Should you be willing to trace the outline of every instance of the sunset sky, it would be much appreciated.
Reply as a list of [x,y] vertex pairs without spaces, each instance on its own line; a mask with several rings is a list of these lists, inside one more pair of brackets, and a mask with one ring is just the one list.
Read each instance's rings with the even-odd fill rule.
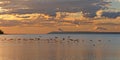
[[62,29],[64,31],[113,31],[120,32],[120,0],[0,0],[0,29],[6,33],[7,34],[42,34],[47,33],[53,31],[59,31],[59,29]]

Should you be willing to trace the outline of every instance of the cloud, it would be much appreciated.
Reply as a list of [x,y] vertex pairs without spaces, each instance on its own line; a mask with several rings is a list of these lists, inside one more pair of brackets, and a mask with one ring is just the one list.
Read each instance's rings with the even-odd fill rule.
[[0,20],[0,26],[4,27],[17,26],[21,24],[20,21],[14,20],[8,21],[4,20]]
[[120,0],[105,0],[109,2],[115,1],[113,2],[120,2]]
[[120,17],[120,12],[104,12],[102,15],[102,16],[110,18],[115,18]]
[[51,18],[49,15],[42,14],[34,13],[32,14],[1,14],[0,17],[1,20],[33,20],[42,19],[46,19],[44,20]]
[[[108,3],[101,0],[90,0],[92,1],[86,0],[68,0],[70,1],[66,0],[4,0],[9,2],[10,3],[5,3],[1,5],[0,6],[4,9],[9,9],[10,11],[6,13],[14,13],[20,14],[31,13],[43,13],[48,14],[54,16],[55,16],[55,13],[58,12],[79,12],[81,11],[86,12],[91,14],[93,14],[88,16],[94,16],[96,11],[98,11],[100,9],[106,8],[105,5],[108,4]],[[0,1],[3,2],[5,1]],[[3,12],[5,13],[7,12]]]
[[82,12],[76,12],[72,13],[68,12],[57,12],[56,14],[56,18],[54,19],[60,20],[58,19],[67,20],[73,20],[71,21],[78,20],[87,20],[87,17],[85,17],[86,14],[81,11]]
[[34,26],[35,25],[40,26],[41,24],[42,22],[42,24],[47,22],[45,21],[48,21],[49,24],[51,22],[47,20],[50,19],[51,17],[51,16],[43,14],[39,14],[35,13],[33,14],[4,14],[0,15],[0,26],[6,27],[15,26]]
[[98,10],[96,13],[96,17],[99,18],[101,18],[103,14],[103,10]]
[[8,27],[19,26],[32,26],[38,22],[35,21],[27,21],[23,20],[25,21],[17,20],[0,20],[0,26],[4,27]]

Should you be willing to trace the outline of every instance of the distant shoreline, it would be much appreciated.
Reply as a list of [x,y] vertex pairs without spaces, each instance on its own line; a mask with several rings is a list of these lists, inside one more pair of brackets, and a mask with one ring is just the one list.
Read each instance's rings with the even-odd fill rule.
[[54,31],[56,32],[51,32],[47,34],[120,34],[120,32],[97,32],[85,31],[78,31],[76,32],[72,31],[68,31],[60,32]]
[[120,32],[98,32],[86,31],[63,31],[65,32],[53,31],[55,32],[51,32],[44,34],[9,34],[3,33],[5,34],[0,34],[1,35],[40,35],[53,34],[120,34]]

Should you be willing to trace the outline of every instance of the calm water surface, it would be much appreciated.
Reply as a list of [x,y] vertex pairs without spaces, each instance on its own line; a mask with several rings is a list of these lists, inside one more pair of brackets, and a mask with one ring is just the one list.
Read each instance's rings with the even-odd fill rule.
[[120,60],[120,34],[83,34],[71,35],[65,34],[67,35],[59,34],[51,34],[47,35],[0,35],[0,60]]

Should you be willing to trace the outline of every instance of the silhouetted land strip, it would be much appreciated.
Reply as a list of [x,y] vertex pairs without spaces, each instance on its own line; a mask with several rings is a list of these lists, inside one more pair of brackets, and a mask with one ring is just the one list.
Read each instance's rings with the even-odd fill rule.
[[0,34],[4,34],[5,33],[1,30],[0,29]]
[[73,32],[75,31],[69,31],[59,32],[55,31],[57,32],[51,32],[47,34],[120,34],[120,32],[95,32],[83,31]]

